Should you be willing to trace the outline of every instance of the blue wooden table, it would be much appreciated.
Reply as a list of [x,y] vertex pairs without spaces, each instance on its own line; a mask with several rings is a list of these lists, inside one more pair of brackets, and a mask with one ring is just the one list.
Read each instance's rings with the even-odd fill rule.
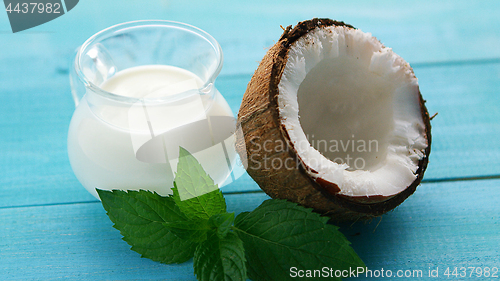
[[[220,42],[225,55],[225,65],[216,83],[236,113],[251,75],[268,47],[278,39],[282,32],[281,26],[294,25],[299,21],[316,17],[327,17],[344,21],[372,34],[404,58],[413,66],[430,113],[440,112],[433,122],[433,144],[430,163],[423,182],[414,195],[393,211],[374,221],[342,225],[342,230],[367,266],[374,271],[409,274],[416,270],[426,279],[437,270],[441,279],[446,279],[445,270],[463,267],[500,268],[500,1],[368,1],[228,1],[154,0],[150,1],[82,0],[75,8],[65,15],[43,25],[15,34],[11,32],[6,12],[0,11],[0,279],[43,280],[57,279],[116,280],[146,279],[195,280],[191,262],[177,265],[165,265],[141,258],[122,240],[119,231],[114,229],[101,204],[80,185],[73,174],[68,160],[66,148],[67,129],[74,108],[68,79],[69,64],[76,48],[94,33],[117,23],[142,19],[164,19],[185,22],[206,30]],[[247,175],[224,188],[229,210],[237,212],[252,210],[267,197]],[[467,273],[467,278],[456,278],[452,274],[448,280],[478,278]],[[499,280],[482,276],[481,280]]]

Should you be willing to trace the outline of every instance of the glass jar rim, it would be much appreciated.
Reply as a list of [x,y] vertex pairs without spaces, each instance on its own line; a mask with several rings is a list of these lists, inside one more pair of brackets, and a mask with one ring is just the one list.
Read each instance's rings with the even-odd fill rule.
[[[172,102],[188,97],[195,93],[207,94],[212,92],[213,84],[216,78],[219,74],[223,65],[223,55],[221,47],[217,41],[207,32],[195,26],[180,22],[165,20],[138,20],[118,24],[111,26],[96,33],[86,40],[79,48],[75,60],[75,68],[76,74],[86,87],[90,88],[91,91],[98,94],[102,97],[117,101],[131,104],[139,102],[157,103]],[[202,86],[196,90],[183,92],[169,96],[154,98],[137,98],[120,95],[109,92],[103,89],[89,80],[83,72],[81,68],[81,59],[86,49],[94,43],[106,38],[110,35],[121,31],[140,27],[169,27],[187,31],[193,33],[209,42],[213,48],[217,59],[216,68],[208,77]]]

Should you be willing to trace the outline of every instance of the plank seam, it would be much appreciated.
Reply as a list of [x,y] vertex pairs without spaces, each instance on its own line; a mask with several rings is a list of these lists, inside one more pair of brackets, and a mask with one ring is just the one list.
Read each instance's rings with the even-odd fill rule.
[[[422,180],[421,184],[434,183],[454,182],[461,181],[472,181],[491,180],[500,179],[500,175],[487,175],[485,176],[462,177],[452,178],[434,179]],[[4,206],[0,206],[0,210],[5,209],[25,208],[38,207],[55,206],[68,205],[85,204],[89,204],[102,203],[97,200],[90,200],[88,201],[82,201],[62,203],[35,204],[29,205]],[[264,193],[262,190],[245,190],[243,191],[231,191],[223,192],[224,195],[253,194]]]

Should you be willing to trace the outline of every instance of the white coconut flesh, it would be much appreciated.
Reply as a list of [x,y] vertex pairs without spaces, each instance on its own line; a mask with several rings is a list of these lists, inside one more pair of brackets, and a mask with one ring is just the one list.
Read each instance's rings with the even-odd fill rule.
[[424,151],[428,144],[425,134],[425,127],[421,112],[418,83],[409,65],[389,48],[385,48],[379,41],[370,34],[357,29],[334,26],[314,29],[293,43],[288,54],[288,59],[279,84],[278,107],[281,121],[285,128],[297,154],[311,177],[322,179],[335,184],[340,188],[340,194],[351,196],[390,196],[400,193],[415,181],[419,161],[425,156]]

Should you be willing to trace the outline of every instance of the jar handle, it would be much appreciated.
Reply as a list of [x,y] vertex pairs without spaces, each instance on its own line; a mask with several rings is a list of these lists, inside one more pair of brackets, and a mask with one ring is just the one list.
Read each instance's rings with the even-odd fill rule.
[[78,57],[77,55],[80,48],[79,46],[75,51],[75,55],[73,56],[74,60],[72,61],[71,62],[69,69],[70,69],[69,76],[70,83],[71,89],[71,93],[75,104],[75,108],[78,106],[79,102],[86,92],[86,88],[83,82],[77,73],[77,63]]

